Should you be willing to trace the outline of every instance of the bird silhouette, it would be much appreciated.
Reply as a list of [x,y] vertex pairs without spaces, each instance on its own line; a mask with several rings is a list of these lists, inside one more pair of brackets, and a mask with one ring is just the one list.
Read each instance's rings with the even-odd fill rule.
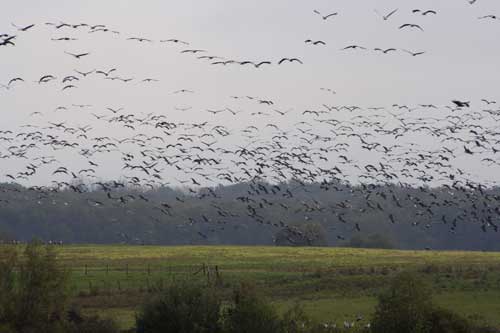
[[470,102],[466,102],[455,100],[453,100],[452,103],[453,103],[458,107],[465,107],[469,108],[470,106]]
[[398,50],[394,48],[383,49],[379,48],[376,48],[373,50],[378,51],[379,51],[385,54],[389,53],[390,52],[394,52]]
[[314,41],[310,39],[309,39],[305,40],[306,45],[307,44],[318,45],[326,45],[326,43],[324,41],[320,40]]
[[487,15],[477,18],[481,20],[488,19],[497,20],[499,19],[498,16],[490,14],[491,15]]
[[414,52],[407,50],[402,50],[405,52],[413,56],[414,57],[425,54],[426,52],[421,51],[419,52]]
[[68,52],[65,52],[65,53],[74,57],[77,59],[79,59],[86,56],[90,55],[90,53],[84,53],[76,54]]
[[434,10],[427,10],[416,9],[412,10],[412,13],[418,13],[422,15],[422,16],[426,16],[430,14],[437,15],[437,12]]
[[149,39],[140,37],[131,37],[126,39],[128,40],[140,42],[145,42],[152,43],[153,41]]
[[420,30],[423,32],[424,30],[420,25],[416,24],[405,23],[407,24],[403,24],[399,27],[400,31],[402,29],[408,28],[412,28]]
[[355,50],[357,49],[366,50],[366,48],[358,45],[351,45],[347,46],[340,50],[351,50],[349,49]]
[[384,21],[386,21],[392,16],[396,13],[397,13],[399,9],[395,9],[393,10],[387,14],[385,15],[380,14],[377,9],[376,11],[375,9],[375,13],[381,17]]
[[289,62],[291,63],[296,62],[300,64],[304,64],[303,63],[300,59],[296,58],[282,58],[278,63],[278,65],[280,65],[284,63],[285,62]]
[[23,31],[23,32],[27,31],[31,29],[35,26],[35,24],[31,24],[23,27],[20,27],[13,23],[12,22],[12,26],[13,26],[19,31]]
[[189,45],[189,43],[178,39],[170,39],[166,40],[160,40],[161,43],[174,43],[178,44]]
[[320,14],[322,13],[317,10],[314,10],[314,13],[320,16],[324,20],[326,20],[334,16],[337,16],[338,14],[338,12],[331,13],[326,15]]

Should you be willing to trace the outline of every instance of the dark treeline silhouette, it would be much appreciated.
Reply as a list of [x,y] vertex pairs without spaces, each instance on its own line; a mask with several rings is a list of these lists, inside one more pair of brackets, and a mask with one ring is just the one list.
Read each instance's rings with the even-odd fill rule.
[[36,237],[46,241],[62,241],[66,243],[93,243],[100,244],[115,243],[167,245],[194,244],[276,245],[316,245],[370,247],[392,247],[404,249],[437,249],[500,250],[500,244],[496,226],[499,213],[500,189],[462,188],[413,188],[394,185],[350,185],[337,182],[305,184],[293,181],[281,184],[272,184],[255,182],[195,190],[163,187],[155,189],[128,188],[113,180],[100,186],[72,185],[63,188],[25,187],[15,184],[0,184],[0,239],[26,241]]

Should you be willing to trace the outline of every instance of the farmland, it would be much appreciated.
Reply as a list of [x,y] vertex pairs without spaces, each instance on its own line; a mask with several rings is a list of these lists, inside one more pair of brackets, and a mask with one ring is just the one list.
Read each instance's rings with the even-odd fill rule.
[[366,318],[371,314],[376,303],[376,297],[383,289],[393,274],[403,270],[413,270],[421,273],[433,286],[438,304],[466,315],[480,322],[500,327],[500,254],[481,252],[452,252],[373,250],[334,248],[237,247],[193,247],[101,246],[57,246],[59,259],[70,272],[74,302],[86,312],[117,318],[124,329],[132,326],[137,307],[149,294],[173,281],[192,281],[215,284],[223,293],[230,293],[230,287],[243,280],[254,281],[261,291],[283,310],[297,303],[301,304],[312,318],[322,321],[340,321],[354,318],[360,314]]

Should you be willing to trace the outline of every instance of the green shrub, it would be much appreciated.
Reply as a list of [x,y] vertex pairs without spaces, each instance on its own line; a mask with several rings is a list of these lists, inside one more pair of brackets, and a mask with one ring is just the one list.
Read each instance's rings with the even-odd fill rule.
[[19,285],[18,292],[17,315],[18,313],[17,325],[23,326],[51,327],[53,323],[62,321],[65,316],[65,311],[69,300],[68,283],[68,274],[63,268],[59,266],[56,260],[56,254],[53,247],[45,246],[41,243],[36,241],[29,244],[26,248],[24,254],[24,261],[20,263],[18,281]]
[[82,318],[82,321],[77,324],[73,322],[65,332],[72,333],[118,333],[119,331],[117,325],[113,320],[107,319],[101,319],[97,317],[91,317],[87,318]]
[[431,333],[471,333],[475,331],[472,327],[468,320],[459,315],[448,310],[442,309],[435,309],[432,313],[430,318],[431,324]]
[[56,254],[52,247],[45,247],[41,242],[35,241],[26,246],[22,260],[18,257],[14,247],[7,256],[3,255],[0,267],[0,291],[3,295],[0,299],[0,325],[11,328],[14,332],[62,332],[66,308],[69,296],[67,286],[68,273],[56,262]]
[[281,321],[275,308],[256,292],[255,286],[247,283],[243,283],[233,292],[233,304],[227,310],[225,316],[225,324],[226,332],[231,333],[278,333],[282,332]]
[[73,306],[67,313],[66,319],[67,319],[64,332],[67,333],[118,333],[119,331],[117,324],[113,320],[107,319],[101,319],[95,316],[87,317],[82,315],[80,309]]
[[16,300],[15,295],[15,272],[14,272],[18,259],[17,253],[14,247],[3,247],[2,259],[0,262],[0,332],[7,332],[11,331],[10,327],[13,322],[15,311],[15,304]]
[[140,311],[136,320],[138,333],[219,333],[221,330],[221,299],[213,290],[196,286],[185,284],[171,286],[159,297],[145,304]]
[[69,293],[68,286],[68,273],[57,261],[57,256],[53,246],[44,246],[41,242],[33,241],[25,248],[23,257],[18,256],[16,247],[4,247],[0,263],[0,333],[118,333],[115,323],[109,320],[101,320],[95,317],[89,318],[82,317],[78,311],[68,310]]
[[392,282],[388,291],[380,296],[379,301],[372,323],[372,333],[469,333],[478,332],[467,319],[459,315],[448,310],[442,309],[435,306],[432,301],[432,292],[429,286],[421,276],[411,273],[406,272],[398,275]]
[[372,333],[424,333],[431,332],[431,324],[430,317],[433,310],[433,306],[431,294],[431,290],[421,277],[414,274],[405,272],[396,276],[390,285],[389,290],[380,296],[379,300],[372,323]]

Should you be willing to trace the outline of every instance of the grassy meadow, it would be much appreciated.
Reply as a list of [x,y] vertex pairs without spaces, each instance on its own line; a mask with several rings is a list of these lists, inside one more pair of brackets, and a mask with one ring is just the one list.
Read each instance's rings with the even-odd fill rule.
[[124,329],[132,326],[138,305],[154,291],[174,281],[194,281],[216,285],[224,293],[229,293],[233,285],[243,280],[255,281],[261,291],[284,311],[298,302],[312,318],[325,322],[340,322],[353,319],[360,315],[368,319],[376,304],[376,296],[385,288],[392,275],[403,270],[413,270],[422,273],[434,287],[436,303],[466,315],[482,323],[500,327],[500,253],[375,250],[333,248],[238,247],[222,246],[210,247],[102,246],[68,246],[57,247],[60,259],[70,271],[72,290],[75,296],[75,303],[88,313],[112,317],[118,320]]

